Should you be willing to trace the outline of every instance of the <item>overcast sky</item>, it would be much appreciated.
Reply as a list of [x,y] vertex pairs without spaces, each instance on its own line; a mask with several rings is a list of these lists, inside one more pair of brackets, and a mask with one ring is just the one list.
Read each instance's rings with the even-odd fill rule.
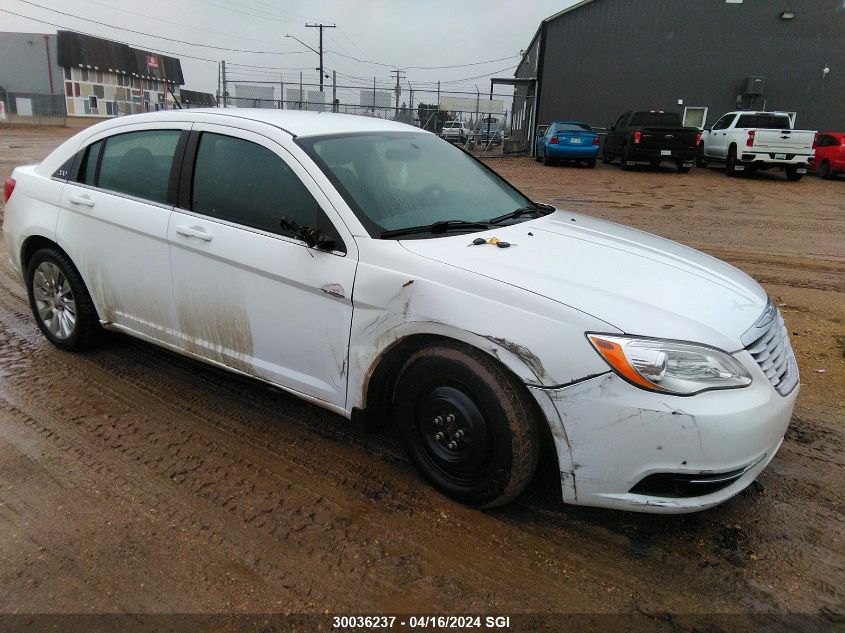
[[[419,88],[426,82],[444,81],[443,88],[489,91],[489,75],[512,76],[519,50],[527,47],[541,20],[576,2],[572,0],[488,0],[484,2],[461,0],[148,0],[141,3],[116,0],[0,0],[0,31],[56,32],[56,26],[121,41],[137,47],[174,55],[181,60],[187,88],[214,93],[217,87],[217,60],[225,59],[233,77],[278,80],[281,73],[287,80],[298,80],[300,70],[316,81],[317,55],[288,35],[294,36],[318,49],[318,29],[305,27],[306,22],[321,22],[338,26],[324,31],[325,67],[338,71],[338,83],[391,82],[390,66],[406,69],[407,79]],[[199,44],[235,49],[273,52],[265,54],[213,49]],[[409,68],[460,65],[464,67],[436,69]],[[41,22],[10,15],[9,11]],[[190,59],[188,55],[209,60]]]

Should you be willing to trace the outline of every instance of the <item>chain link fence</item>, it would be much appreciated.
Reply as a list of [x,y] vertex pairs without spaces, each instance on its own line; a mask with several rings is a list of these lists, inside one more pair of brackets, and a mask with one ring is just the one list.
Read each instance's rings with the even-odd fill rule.
[[45,94],[25,92],[16,92],[0,90],[0,124],[7,123],[12,123],[16,124],[27,123],[38,125],[64,125],[66,121],[66,114],[64,96],[60,94]]
[[480,156],[496,156],[528,153],[528,135],[523,129],[529,122],[524,113],[532,110],[530,97],[516,95],[509,86],[486,93],[441,89],[434,85],[416,86],[403,81],[398,88],[374,79],[372,84],[339,84],[332,80],[323,84],[301,81],[288,81],[280,77],[278,81],[244,78],[229,73],[221,83],[220,107],[269,108],[343,113],[398,121],[436,133]]

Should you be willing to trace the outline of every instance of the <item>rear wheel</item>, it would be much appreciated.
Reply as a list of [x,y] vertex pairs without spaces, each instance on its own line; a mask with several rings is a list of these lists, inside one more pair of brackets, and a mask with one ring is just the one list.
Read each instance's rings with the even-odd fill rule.
[[460,502],[478,507],[491,507],[504,504],[516,498],[527,486],[536,470],[540,448],[540,433],[526,394],[517,381],[492,359],[480,352],[455,344],[443,343],[417,351],[403,366],[393,397],[393,413],[406,451],[419,472],[438,490]]
[[706,160],[704,153],[704,147],[703,143],[699,144],[696,155],[695,162],[696,166],[700,168],[704,168],[708,166]]
[[54,248],[43,248],[33,254],[27,266],[26,281],[30,307],[40,330],[53,345],[69,351],[81,351],[90,346],[101,332],[98,315],[88,292],[77,270],[64,253]]
[[736,177],[741,173],[736,169],[738,160],[737,162],[736,148],[733,145],[729,150],[728,155],[726,161],[726,175],[729,177]]
[[548,166],[552,164],[552,160],[549,156],[547,152],[544,151],[542,158],[542,161],[545,166]]
[[595,168],[597,163],[596,159],[590,159],[584,162],[587,168]]
[[786,176],[789,181],[798,181],[802,179],[803,174],[799,173],[797,166],[787,166],[785,169]]
[[832,179],[833,175],[830,164],[828,160],[824,160],[820,165],[818,170],[818,174],[821,178],[826,179]]
[[607,147],[606,145],[604,151],[603,149],[602,158],[602,162],[605,164],[610,164],[611,162],[611,157],[608,151]]
[[677,172],[681,174],[686,174],[690,172],[692,168],[688,166],[684,166],[683,162],[677,162],[676,164]]
[[661,163],[661,161],[657,160],[651,160],[650,163],[650,167],[653,169],[655,169],[659,167]]
[[620,160],[620,166],[622,170],[627,171],[631,170],[633,166],[628,164],[628,147],[626,144],[622,149]]

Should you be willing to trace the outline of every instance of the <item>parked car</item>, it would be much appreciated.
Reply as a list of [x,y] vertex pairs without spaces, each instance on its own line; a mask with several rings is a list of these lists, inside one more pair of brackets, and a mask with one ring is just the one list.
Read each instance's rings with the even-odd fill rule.
[[537,139],[535,158],[547,165],[557,161],[569,161],[582,162],[587,166],[591,168],[595,167],[600,145],[598,136],[591,126],[584,122],[578,121],[553,121],[542,135]]
[[710,128],[705,128],[699,148],[699,164],[703,166],[711,162],[724,162],[727,176],[736,176],[745,171],[756,170],[783,169],[788,180],[797,181],[806,173],[813,155],[813,142],[815,138],[815,131],[793,129],[792,118],[786,112],[744,111],[726,113]]
[[819,132],[816,136],[814,144],[814,157],[810,164],[810,169],[815,172],[821,177],[827,179],[833,178],[838,174],[845,173],[845,133],[839,132]]
[[479,143],[485,145],[501,145],[503,141],[503,135],[502,122],[498,120],[490,118],[479,121],[470,134],[470,141],[477,139]]
[[441,138],[454,142],[465,143],[468,139],[470,134],[470,130],[464,122],[460,121],[446,121],[443,126],[440,133]]
[[81,351],[93,344],[104,327],[274,385],[367,427],[393,423],[414,466],[440,491],[466,504],[488,507],[514,500],[532,479],[544,444],[557,456],[563,499],[569,503],[653,512],[689,512],[719,504],[748,486],[775,456],[787,428],[799,388],[798,370],[783,319],[762,288],[743,272],[700,252],[637,230],[534,202],[472,156],[413,126],[368,117],[285,110],[229,109],[168,111],[115,118],[81,130],[37,165],[17,167],[5,185],[3,234],[10,263],[24,281],[34,321],[48,341],[62,350]]
[[603,162],[609,163],[618,157],[622,169],[627,171],[639,163],[648,163],[653,167],[657,167],[663,162],[673,162],[680,173],[688,173],[693,165],[701,135],[697,128],[683,126],[678,113],[653,110],[625,112],[608,130],[603,153]]

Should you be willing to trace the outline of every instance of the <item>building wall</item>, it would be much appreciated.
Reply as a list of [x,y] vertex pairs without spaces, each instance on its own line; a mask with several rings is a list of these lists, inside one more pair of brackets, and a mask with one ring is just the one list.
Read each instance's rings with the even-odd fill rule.
[[[708,107],[708,124],[712,124],[722,113],[735,109],[744,77],[765,76],[764,95],[751,104],[753,108],[797,112],[796,126],[811,129],[845,129],[845,2],[839,0],[652,0],[594,0],[547,23],[541,75],[539,125],[557,118],[581,119],[602,127],[629,109],[661,109],[683,113],[685,106]],[[780,20],[780,12],[790,10],[797,14],[794,20]],[[829,75],[823,77],[824,67],[830,67]]]
[[[45,35],[37,33],[0,32],[0,85],[8,91],[17,93],[60,94],[62,90],[62,71],[57,62],[57,39],[55,34],[47,35],[47,47],[45,47]],[[52,71],[52,90],[50,81]]]
[[[167,92],[166,83],[153,80],[144,79],[126,74],[83,68],[64,68],[62,74],[67,114],[71,116],[84,117],[109,117],[174,108],[174,98]],[[178,86],[174,86],[173,90],[178,98],[179,92]]]

